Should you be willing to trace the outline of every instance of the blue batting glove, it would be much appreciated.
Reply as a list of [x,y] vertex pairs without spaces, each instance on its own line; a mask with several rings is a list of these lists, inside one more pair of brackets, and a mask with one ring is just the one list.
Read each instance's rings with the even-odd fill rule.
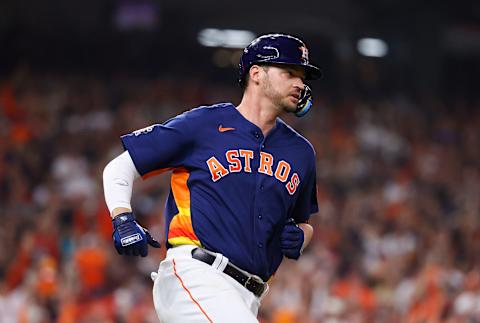
[[123,213],[115,217],[112,221],[114,228],[113,235],[114,245],[119,255],[140,256],[144,257],[148,255],[148,244],[155,248],[159,248],[161,247],[160,243],[154,240],[146,228],[144,228],[137,223],[134,216],[130,211],[126,213]]
[[285,225],[281,234],[281,250],[284,255],[288,258],[297,260],[300,257],[304,240],[304,233],[302,229],[298,227],[298,226],[293,219],[289,219]]

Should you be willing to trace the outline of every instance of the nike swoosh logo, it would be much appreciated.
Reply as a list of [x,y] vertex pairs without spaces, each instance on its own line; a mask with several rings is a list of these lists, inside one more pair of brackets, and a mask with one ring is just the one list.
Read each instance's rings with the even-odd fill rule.
[[232,131],[236,129],[235,128],[229,127],[224,127],[221,125],[219,125],[218,130],[220,132]]
[[115,184],[123,186],[129,186],[127,181],[123,179],[118,178],[117,177],[114,181]]

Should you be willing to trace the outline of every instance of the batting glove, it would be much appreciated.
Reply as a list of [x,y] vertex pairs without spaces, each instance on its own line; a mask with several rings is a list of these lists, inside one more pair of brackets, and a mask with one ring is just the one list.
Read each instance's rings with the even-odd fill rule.
[[297,225],[293,219],[289,219],[285,225],[281,234],[281,250],[284,255],[288,258],[297,260],[301,254],[304,241],[304,233],[302,229]]
[[119,255],[140,256],[144,257],[148,255],[148,244],[155,248],[159,248],[161,247],[160,243],[153,239],[148,230],[139,225],[136,221],[133,213],[129,212],[127,213],[123,213],[115,217],[112,221],[114,228],[113,235],[114,245]]

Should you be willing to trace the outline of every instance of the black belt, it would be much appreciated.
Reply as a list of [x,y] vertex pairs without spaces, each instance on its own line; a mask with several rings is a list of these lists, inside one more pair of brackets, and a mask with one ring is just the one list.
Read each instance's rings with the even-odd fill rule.
[[[236,268],[232,264],[227,264],[223,272],[233,278],[248,290],[258,297],[262,295],[268,285],[262,281],[259,277],[255,276],[249,276],[243,273]],[[216,258],[215,256],[211,254],[200,248],[196,248],[191,251],[193,258],[203,262],[209,265],[213,264]]]

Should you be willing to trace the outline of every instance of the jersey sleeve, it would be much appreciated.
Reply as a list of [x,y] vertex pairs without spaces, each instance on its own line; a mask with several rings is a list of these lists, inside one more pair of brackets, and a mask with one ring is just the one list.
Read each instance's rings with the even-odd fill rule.
[[191,125],[188,121],[188,114],[184,113],[173,118],[167,121],[163,124],[156,124],[133,132],[121,137],[122,143],[125,149],[128,150],[136,167],[138,172],[143,176],[149,173],[182,166],[194,143],[191,135]]
[[295,207],[293,211],[293,217],[297,223],[304,223],[309,221],[310,215],[318,212],[317,192],[316,177],[316,172],[315,161],[311,170],[307,178],[305,179],[303,187],[301,189],[300,194],[295,204]]

